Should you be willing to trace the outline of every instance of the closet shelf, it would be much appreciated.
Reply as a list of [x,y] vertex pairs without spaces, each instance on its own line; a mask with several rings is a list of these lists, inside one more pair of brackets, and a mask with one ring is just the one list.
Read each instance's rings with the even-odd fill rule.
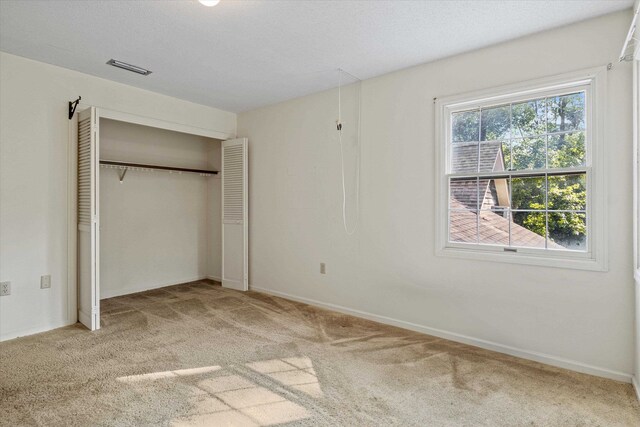
[[189,173],[195,173],[207,175],[215,175],[219,172],[215,170],[197,169],[176,167],[168,166],[145,164],[125,162],[120,161],[106,160],[100,160],[100,165],[105,165],[118,167],[124,169],[131,168],[148,169],[152,169],[170,171],[184,172]]

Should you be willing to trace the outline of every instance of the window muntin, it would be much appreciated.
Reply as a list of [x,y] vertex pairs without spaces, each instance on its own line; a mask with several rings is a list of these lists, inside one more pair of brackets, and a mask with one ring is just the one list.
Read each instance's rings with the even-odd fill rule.
[[447,177],[449,197],[448,216],[448,244],[472,245],[480,248],[496,246],[542,250],[587,252],[589,231],[588,186],[591,171],[588,152],[587,88],[579,87],[556,93],[546,93],[536,96],[495,104],[480,105],[460,110],[449,110],[448,154]]

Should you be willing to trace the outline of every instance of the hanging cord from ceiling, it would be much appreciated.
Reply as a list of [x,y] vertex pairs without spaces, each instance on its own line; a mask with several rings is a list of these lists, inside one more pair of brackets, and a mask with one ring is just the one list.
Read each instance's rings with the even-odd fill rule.
[[[343,224],[345,231],[348,235],[353,235],[357,229],[359,223],[360,197],[360,150],[361,140],[360,135],[361,123],[361,80],[349,73],[341,69],[338,69],[338,118],[336,121],[336,128],[340,145],[341,161],[342,204],[342,214]],[[356,192],[355,207],[356,214],[355,221],[352,229],[349,229],[347,221],[347,197],[345,173],[345,159],[343,137],[342,106],[342,79],[344,73],[357,81],[357,116],[357,124],[355,125],[356,137],[356,177],[355,188]]]

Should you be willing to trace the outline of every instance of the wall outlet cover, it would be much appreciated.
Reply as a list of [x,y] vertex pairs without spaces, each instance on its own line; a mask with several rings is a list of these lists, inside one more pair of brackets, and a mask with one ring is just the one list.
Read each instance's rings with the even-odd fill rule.
[[326,274],[326,264],[324,263],[320,263],[320,273],[322,274]]
[[11,294],[11,282],[7,282],[9,281],[5,282],[0,282],[0,296],[6,296]]
[[44,275],[42,276],[41,277],[41,289],[47,289],[51,287],[51,276],[49,275]]

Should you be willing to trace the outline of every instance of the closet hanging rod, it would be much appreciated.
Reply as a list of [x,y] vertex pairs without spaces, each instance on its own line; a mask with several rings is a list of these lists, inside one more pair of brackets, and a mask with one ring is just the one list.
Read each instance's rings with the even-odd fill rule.
[[145,164],[133,163],[118,161],[108,160],[100,160],[100,164],[103,165],[117,166],[125,168],[127,167],[136,168],[155,169],[159,170],[174,171],[191,173],[208,174],[218,174],[218,171],[214,170],[197,169],[176,167],[168,166]]

